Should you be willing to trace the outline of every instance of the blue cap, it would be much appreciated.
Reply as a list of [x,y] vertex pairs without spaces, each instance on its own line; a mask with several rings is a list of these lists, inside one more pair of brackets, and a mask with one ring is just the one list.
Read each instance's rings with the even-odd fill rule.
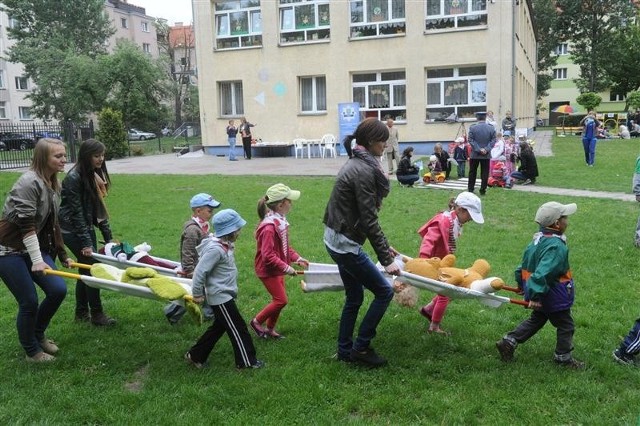
[[211,195],[204,193],[200,193],[194,196],[193,196],[190,202],[190,206],[191,208],[207,206],[214,208],[220,207],[221,203],[214,199]]
[[211,221],[214,228],[214,236],[219,238],[232,233],[240,229],[246,225],[246,221],[235,211],[231,209],[225,209],[218,212],[213,216]]

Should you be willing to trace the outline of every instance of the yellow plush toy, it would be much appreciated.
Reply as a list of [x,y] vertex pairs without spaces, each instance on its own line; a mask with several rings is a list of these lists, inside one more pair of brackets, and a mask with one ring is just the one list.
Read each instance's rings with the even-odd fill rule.
[[489,263],[483,259],[477,259],[471,267],[464,269],[452,267],[448,267],[440,268],[438,280],[450,284],[471,289],[485,293],[493,292],[502,289],[505,284],[501,278],[493,277],[487,278],[490,268]]
[[[407,258],[403,258],[404,266],[404,270],[413,274],[432,279],[437,280],[439,276],[439,268],[453,266],[456,259],[454,255],[448,255],[441,259],[437,257],[431,258],[417,258],[411,259]],[[412,308],[416,306],[419,297],[418,290],[414,287],[394,280],[393,286],[394,290],[394,300],[403,306]]]

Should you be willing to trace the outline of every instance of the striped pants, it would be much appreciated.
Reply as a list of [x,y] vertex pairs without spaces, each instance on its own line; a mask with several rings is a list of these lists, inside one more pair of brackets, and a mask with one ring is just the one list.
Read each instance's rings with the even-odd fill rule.
[[640,318],[635,321],[633,326],[630,331],[621,344],[620,349],[625,353],[629,355],[637,355],[640,351]]
[[191,358],[194,362],[203,363],[206,361],[218,340],[226,333],[229,337],[234,351],[236,367],[241,368],[248,367],[256,363],[256,351],[254,346],[246,324],[246,323],[239,312],[234,299],[223,304],[211,306],[214,314],[214,322],[204,333],[192,347],[189,351]]

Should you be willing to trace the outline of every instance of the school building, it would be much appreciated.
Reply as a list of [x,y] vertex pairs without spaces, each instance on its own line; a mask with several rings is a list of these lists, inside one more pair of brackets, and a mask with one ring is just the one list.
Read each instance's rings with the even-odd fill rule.
[[[492,110],[498,123],[509,110],[517,118],[519,129],[535,127],[537,69],[535,24],[532,19],[532,0],[333,0],[215,0],[193,1],[202,137],[206,153],[224,153],[228,142],[225,130],[228,120],[245,116],[249,122],[256,124],[252,135],[264,141],[290,142],[295,138],[319,139],[325,133],[340,134],[339,105],[358,103],[359,117],[393,118],[399,131],[401,144],[414,144],[417,152],[436,141],[449,142],[475,122],[474,112]],[[447,120],[453,113],[458,120],[452,123]]]

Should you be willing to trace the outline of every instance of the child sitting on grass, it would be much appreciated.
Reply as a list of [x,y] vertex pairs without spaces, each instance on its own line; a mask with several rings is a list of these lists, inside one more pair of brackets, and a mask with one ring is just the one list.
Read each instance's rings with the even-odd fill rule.
[[568,216],[576,212],[577,207],[574,203],[565,205],[555,202],[549,202],[542,205],[537,211],[535,220],[539,225],[539,232],[533,235],[533,240],[525,250],[521,266],[521,281],[524,285],[525,299],[529,301],[529,307],[533,310],[530,316],[496,343],[502,362],[512,362],[517,345],[525,342],[534,335],[549,321],[557,329],[554,361],[559,365],[574,369],[583,369],[585,364],[572,357],[574,326],[571,310],[574,300],[574,284],[568,258],[565,232],[568,225]]
[[214,315],[214,320],[212,324],[184,356],[187,363],[197,368],[202,368],[206,367],[206,361],[214,347],[223,334],[227,333],[234,351],[236,367],[240,369],[247,368],[260,368],[264,365],[262,361],[256,359],[256,351],[246,324],[237,307],[235,300],[237,296],[238,288],[237,280],[238,272],[235,262],[234,251],[234,244],[246,222],[238,213],[230,209],[226,209],[216,213],[213,217],[214,236],[204,239],[198,247],[199,260],[194,271],[192,293],[194,302],[199,303],[205,302],[212,308]]

